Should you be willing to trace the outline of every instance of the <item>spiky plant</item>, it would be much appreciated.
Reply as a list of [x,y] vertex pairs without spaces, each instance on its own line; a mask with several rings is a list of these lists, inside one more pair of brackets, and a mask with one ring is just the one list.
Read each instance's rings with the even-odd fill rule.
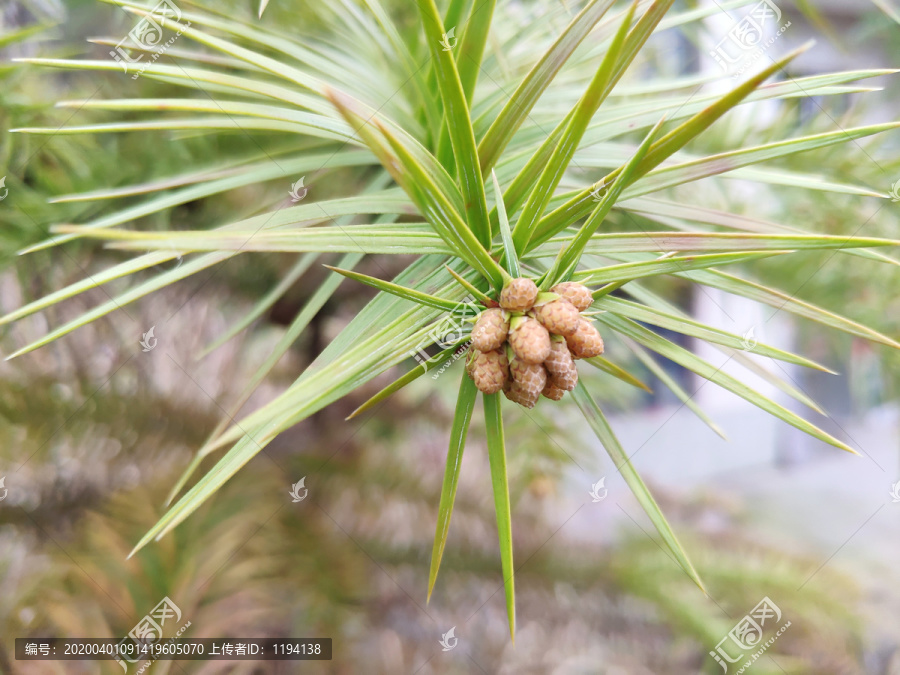
[[[685,148],[724,115],[741,104],[866,91],[852,82],[889,72],[870,70],[792,78],[785,72],[798,51],[772,62],[722,95],[706,93],[694,77],[640,79],[620,87],[651,36],[663,30],[695,31],[718,7],[670,13],[674,0],[657,0],[615,9],[613,0],[588,0],[563,28],[531,15],[530,5],[483,2],[421,0],[389,11],[376,0],[303,6],[304,23],[289,34],[262,24],[211,12],[179,10],[163,22],[180,40],[158,60],[133,47],[127,74],[116,60],[28,59],[29,64],[112,73],[116,87],[127,87],[133,74],[189,90],[181,95],[62,102],[67,108],[125,113],[126,119],[57,129],[18,129],[32,133],[97,133],[171,130],[250,137],[258,150],[199,165],[169,179],[64,197],[62,201],[151,195],[79,226],[65,225],[35,250],[87,237],[142,254],[9,313],[1,322],[16,321],[96,286],[135,274],[147,279],[12,354],[19,357],[175,281],[257,251],[299,255],[285,280],[222,340],[247,327],[323,254],[342,253],[335,272],[320,285],[172,491],[174,500],[206,456],[223,454],[137,544],[135,551],[170,532],[282,432],[419,352],[464,299],[477,308],[494,307],[510,278],[529,277],[545,292],[559,282],[578,281],[593,290],[592,316],[605,339],[627,344],[693,410],[705,418],[689,395],[663,374],[650,353],[670,359],[813,436],[852,453],[852,448],[693,353],[648,328],[648,324],[708,341],[806,404],[815,405],[805,394],[750,359],[741,336],[693,321],[641,282],[665,277],[724,290],[891,347],[900,346],[887,336],[769,287],[726,273],[720,267],[803,250],[837,250],[866,264],[893,259],[870,249],[898,243],[887,239],[813,234],[758,218],[705,208],[672,187],[725,174],[769,184],[876,197],[884,194],[798,172],[762,172],[745,167],[894,129],[896,123],[843,129],[704,156],[686,154]],[[236,421],[232,417],[340,285],[343,275],[380,290],[281,396]],[[246,186],[259,186],[263,211],[208,230],[148,231],[120,226],[197,199],[215,197]],[[702,589],[701,579],[582,379],[570,394],[683,569]],[[500,392],[482,396],[510,632],[515,627],[512,531]],[[428,591],[433,589],[448,532],[462,454],[479,390],[462,372],[438,516]],[[416,366],[361,407],[363,411],[444,362],[467,338],[465,331],[444,342],[440,354]],[[353,271],[364,256],[411,255],[416,259],[390,281]],[[754,354],[802,366],[824,368],[807,358],[757,343]],[[632,384],[640,382],[608,356],[586,359],[589,365]],[[115,0],[138,20],[154,17],[150,6]],[[152,269],[184,255],[183,265]],[[112,47],[120,40],[104,37],[93,42]],[[541,407],[567,404],[545,399]],[[725,10],[748,3],[724,2]]]

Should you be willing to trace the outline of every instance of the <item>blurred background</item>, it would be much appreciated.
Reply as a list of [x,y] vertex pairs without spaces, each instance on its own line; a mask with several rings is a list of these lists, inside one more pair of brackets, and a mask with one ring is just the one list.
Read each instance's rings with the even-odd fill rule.
[[[200,274],[155,293],[29,355],[0,364],[0,673],[119,673],[115,662],[15,662],[14,637],[122,637],[166,596],[181,608],[186,637],[332,637],[335,659],[319,663],[159,661],[156,673],[589,673],[624,674],[723,672],[708,653],[765,596],[778,605],[791,626],[752,672],[900,675],[900,369],[897,354],[720,292],[666,278],[654,288],[702,321],[809,356],[839,373],[831,375],[772,364],[824,412],[814,423],[860,450],[859,458],[818,442],[672,363],[648,364],[615,340],[606,347],[609,357],[641,374],[647,391],[586,372],[632,460],[655,493],[710,590],[705,598],[661,547],[654,529],[578,413],[544,406],[510,415],[507,428],[517,571],[518,629],[515,646],[509,640],[482,422],[474,419],[441,573],[430,604],[425,596],[437,507],[461,361],[437,379],[422,378],[370,413],[345,422],[346,415],[398,374],[390,373],[282,435],[172,534],[127,560],[133,546],[162,513],[170,489],[325,275],[315,270],[293,285],[246,331],[206,353],[296,262],[281,254],[251,254],[212,274]],[[118,94],[119,74],[52,71],[13,63],[19,56],[105,57],[108,48],[85,39],[126,34],[134,19],[114,6],[84,0],[6,1],[0,9],[0,192],[0,311],[2,315],[124,258],[86,241],[18,257],[17,251],[46,238],[50,225],[83,222],[110,208],[103,202],[50,202],[58,195],[143,182],[175,174],[182,163],[241,148],[242,137],[181,134],[166,154],[156,151],[171,133],[33,136],[7,133],[12,127],[73,125],[81,119],[55,101]],[[794,75],[900,64],[899,28],[884,1],[777,2],[789,27],[772,48],[774,56],[815,37],[817,45],[796,62]],[[900,272],[827,251],[758,265],[779,288],[897,337],[900,332]],[[899,202],[734,181],[724,190],[703,180],[677,189],[697,192],[697,204],[813,225],[820,231],[900,238]],[[778,139],[798,129],[811,133],[896,118],[899,88],[896,76],[868,81],[881,91],[822,100],[757,102],[724,119],[699,143],[707,152]],[[785,166],[899,194],[900,150],[896,133],[800,155]],[[345,281],[245,407],[248,412],[283,391],[372,295]],[[708,51],[735,19],[724,13],[710,21],[708,36],[665,32],[653,37],[631,76],[709,74],[719,67]],[[284,186],[254,185],[219,198],[190,201],[149,219],[148,227],[208,226],[272,203]],[[1,329],[0,353],[9,354],[127,287],[112,283]],[[317,20],[313,2],[272,0],[265,21],[286,31],[299,19]],[[568,0],[522,3],[523,16],[563,26],[576,7]],[[706,410],[721,436],[674,396],[660,378],[673,379]],[[138,96],[159,96],[170,85],[147,77],[128,85]],[[253,16],[256,2],[217,3],[222,13]],[[793,400],[759,378],[752,383],[793,410]],[[139,344],[151,326],[164,349],[144,351]],[[730,360],[707,345],[698,352],[718,367]],[[302,478],[309,497],[295,503],[290,490]],[[448,651],[440,642],[452,627],[458,643]],[[401,264],[388,257],[376,269],[399,272]]]

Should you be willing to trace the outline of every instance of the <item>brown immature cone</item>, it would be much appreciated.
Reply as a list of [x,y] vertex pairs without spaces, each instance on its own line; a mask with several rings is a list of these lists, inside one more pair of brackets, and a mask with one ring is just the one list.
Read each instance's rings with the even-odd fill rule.
[[478,350],[473,351],[474,357],[468,366],[467,371],[479,390],[486,394],[496,393],[503,388],[509,374],[508,362],[505,350],[501,349],[497,351],[482,352]]
[[530,279],[522,277],[511,280],[502,290],[499,301],[502,308],[511,311],[519,311],[524,312],[532,308],[538,294],[538,289],[535,283]]
[[506,398],[514,403],[518,404],[530,409],[533,408],[536,402],[532,400],[518,387],[511,386],[503,390],[503,392]]
[[551,291],[558,294],[573,304],[579,312],[584,311],[590,307],[593,303],[593,297],[590,290],[585,286],[576,282],[563,282],[553,287]]
[[516,317],[512,322],[508,337],[509,344],[518,358],[526,363],[541,364],[546,359],[550,352],[550,335],[546,328],[533,318],[529,317]]
[[565,394],[565,390],[558,388],[549,379],[546,385],[542,392],[542,395],[547,398],[556,401],[561,400]]
[[555,387],[567,391],[573,391],[578,381],[578,372],[572,355],[564,340],[553,340],[551,344],[551,351],[544,364],[549,374],[549,380]]
[[552,333],[565,336],[574,334],[578,327],[581,318],[578,310],[568,299],[560,298],[535,307],[532,311],[536,319]]
[[566,338],[566,342],[570,351],[575,358],[583,359],[598,356],[604,352],[604,344],[602,338],[597,330],[591,323],[586,320],[582,319],[575,334]]
[[499,349],[506,341],[509,328],[509,322],[502,309],[493,308],[485,310],[481,313],[473,328],[471,336],[473,348],[485,352]]
[[509,373],[513,383],[507,397],[528,408],[533,408],[545,386],[547,381],[547,373],[542,364],[527,363],[517,358],[510,363]]

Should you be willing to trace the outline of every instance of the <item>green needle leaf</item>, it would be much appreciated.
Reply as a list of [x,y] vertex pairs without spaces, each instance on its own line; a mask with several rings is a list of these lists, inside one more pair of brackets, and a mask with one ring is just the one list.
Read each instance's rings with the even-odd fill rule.
[[458,67],[460,80],[467,102],[471,104],[478,76],[483,64],[484,51],[492,23],[496,0],[480,0],[473,9],[472,13],[467,22],[465,33],[458,55]]
[[[827,414],[820,406],[807,395],[791,384],[748,356],[742,349],[732,349],[710,342],[711,345],[743,367],[754,373],[791,397],[825,417]],[[656,294],[634,282],[629,288],[629,293],[642,302],[650,306],[655,307],[684,318],[689,318],[688,315]]]
[[452,311],[457,308],[459,303],[408,288],[364,274],[326,265],[322,266],[347,277],[361,282],[378,289],[425,306]]
[[464,372],[462,376],[450,437],[449,447],[440,500],[438,518],[433,548],[429,577],[427,598],[430,602],[447,539],[459,478],[464,447],[478,392],[473,380]]
[[[168,507],[193,474],[204,457],[209,454],[208,449],[228,426],[284,355],[297,340],[322,307],[332,296],[342,281],[341,277],[330,274],[328,279],[322,283],[306,302],[277,343],[270,351],[265,360],[252,375],[236,400],[228,405],[220,422],[197,451],[194,459],[178,480],[170,492],[166,501]],[[342,257],[341,263],[350,266],[356,265],[363,257],[359,254],[349,254]]]
[[476,287],[447,265],[444,266],[447,270],[461,286],[467,290],[473,296],[477,299],[486,307],[495,307],[498,305],[497,301],[493,300],[481,290]]
[[774,251],[772,252],[751,252],[678,256],[635,262],[631,262],[579,271],[573,275],[573,280],[593,286],[615,282],[630,281],[641,278],[667,274],[682,273],[694,270],[752,261],[774,256],[788,254],[792,251]]
[[513,555],[510,500],[505,451],[505,444],[499,394],[483,395],[488,450],[500,548],[508,617],[511,639],[515,641],[515,612]]
[[[509,211],[514,213],[529,196],[529,190],[538,179],[547,166],[562,137],[572,122],[577,106],[559,123],[549,135],[542,133],[544,140],[515,178],[505,194],[505,202]],[[628,37],[621,51],[621,57],[615,66],[613,76],[608,82],[602,96],[608,96],[616,84],[675,0],[656,0],[641,17]],[[629,121],[623,132],[631,130],[633,122]],[[607,176],[606,185],[612,182],[616,176]],[[549,214],[538,222],[539,232],[541,225]],[[572,218],[566,224],[570,224],[578,218]],[[492,223],[496,214],[491,213]]]
[[273,306],[304,273],[312,264],[318,256],[316,253],[308,253],[300,256],[300,258],[279,283],[261,299],[257,302],[249,312],[200,352],[196,358],[200,360],[247,328]]
[[[787,64],[810,46],[807,44],[784,57],[723,96],[714,103],[687,120],[654,143],[641,163],[637,176],[642,176],[660,164],[708,128],[728,111],[735,107],[762,85],[765,80],[773,74],[783,69]],[[586,189],[541,219],[536,225],[530,247],[533,247],[564,228],[570,223],[588,213],[591,206],[587,203],[592,199],[591,189]],[[604,177],[603,181],[606,185],[616,179],[620,168]]]
[[490,247],[491,238],[482,171],[479,162],[467,100],[452,51],[443,48],[445,29],[434,0],[417,0],[416,4],[421,15],[427,43],[430,49],[446,114],[447,122],[462,191],[466,205],[466,222],[484,248]]
[[569,280],[574,272],[586,247],[597,230],[603,222],[633,176],[664,123],[664,116],[650,131],[633,156],[624,167],[612,186],[607,189],[590,216],[569,244],[561,249],[550,271],[545,278],[542,287],[546,290],[560,282]]
[[[549,160],[545,165],[536,185],[525,205],[514,230],[514,239],[517,251],[524,253],[533,232],[563,175],[569,166],[577,148],[592,118],[610,90],[616,66],[623,48],[628,30],[637,7],[637,1],[631,4],[624,18],[587,90],[571,113],[571,117]],[[644,147],[642,154],[647,151]]]
[[439,234],[443,231],[456,245],[461,257],[468,258],[473,266],[496,288],[501,288],[507,274],[491,256],[473,232],[462,220],[459,215],[432,181],[421,166],[386,128],[379,126],[400,161],[408,171],[412,180],[408,187],[419,199],[420,204],[429,220]]
[[786,311],[808,319],[822,325],[830,327],[864,339],[880,343],[896,349],[900,349],[900,343],[890,337],[838,314],[804,301],[791,294],[716,270],[700,270],[689,275],[678,273],[677,276],[711,287],[716,288],[772,306],[778,311]]
[[728,390],[787,423],[824,442],[853,454],[859,454],[849,446],[740,381],[693,353],[675,344],[632,320],[607,312],[597,316],[597,320],[648,348]]
[[615,0],[591,0],[585,7],[569,24],[551,48],[547,50],[524,79],[496,118],[479,144],[478,149],[483,172],[493,168],[503,151],[536,103],[573,52],[591,31],[594,26],[613,4]]
[[677,563],[705,594],[706,592],[703,583],[654,498],[633,466],[602,412],[586,389],[581,380],[571,394],[588,422],[633,493],[673,555]]
[[652,389],[636,377],[616,364],[601,356],[589,358],[584,361],[611,375],[627,383],[650,393],[652,393]]
[[[743,349],[745,338],[661,309],[606,295],[608,296],[595,300],[594,307],[640,322],[653,325],[734,349]],[[783,361],[833,374],[831,370],[811,360],[764,344],[760,342],[754,348],[754,352],[761,356]]]
[[454,345],[444,350],[428,360],[424,363],[420,363],[396,380],[363,403],[344,419],[349,420],[370,409],[422,375],[438,367],[460,347]]
[[625,343],[648,370],[652,373],[681,400],[683,404],[691,410],[695,415],[724,440],[728,440],[724,432],[702,409],[693,399],[693,395],[689,394],[679,385],[677,381],[648,354],[646,350],[632,341],[625,339]]
[[[210,451],[230,443],[235,444],[218,462],[169,509],[135,546],[131,556],[151,541],[159,539],[176,527],[279,434],[322,408],[344,396],[403,359],[406,353],[421,343],[438,311],[418,305],[405,312],[399,307],[403,301],[391,295],[378,294],[351,322],[288,390],[258,410],[244,417],[209,447]],[[409,266],[395,281],[412,285],[437,284],[444,293],[458,288],[434,257],[425,257]]]
[[505,254],[505,258],[510,275],[514,278],[520,277],[519,264],[518,258],[513,241],[508,218],[496,172],[492,169],[492,177],[496,200],[496,206],[499,217],[499,227]]
[[[155,276],[95,307],[50,332],[44,336],[7,356],[6,361],[28,353],[48,344],[61,337],[133,302],[176,281],[190,276],[200,271],[229,259],[232,254],[228,252],[219,252],[206,255],[187,262],[176,268]],[[161,258],[163,260],[175,258],[177,254],[171,254]],[[147,260],[146,255],[137,260]],[[96,284],[91,280],[91,286]]]

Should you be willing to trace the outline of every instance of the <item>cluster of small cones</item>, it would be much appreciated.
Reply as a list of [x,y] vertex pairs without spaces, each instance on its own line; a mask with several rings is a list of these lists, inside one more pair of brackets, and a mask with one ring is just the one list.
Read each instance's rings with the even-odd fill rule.
[[558,401],[576,386],[578,378],[575,359],[595,357],[603,353],[603,341],[596,327],[580,314],[594,302],[590,290],[581,284],[566,282],[554,286],[549,293],[541,293],[533,281],[526,278],[518,278],[510,281],[502,290],[498,308],[487,309],[481,313],[473,328],[471,338],[472,344],[466,366],[467,371],[479,390],[489,395],[502,390],[508,399],[527,408],[533,408],[541,395]]

